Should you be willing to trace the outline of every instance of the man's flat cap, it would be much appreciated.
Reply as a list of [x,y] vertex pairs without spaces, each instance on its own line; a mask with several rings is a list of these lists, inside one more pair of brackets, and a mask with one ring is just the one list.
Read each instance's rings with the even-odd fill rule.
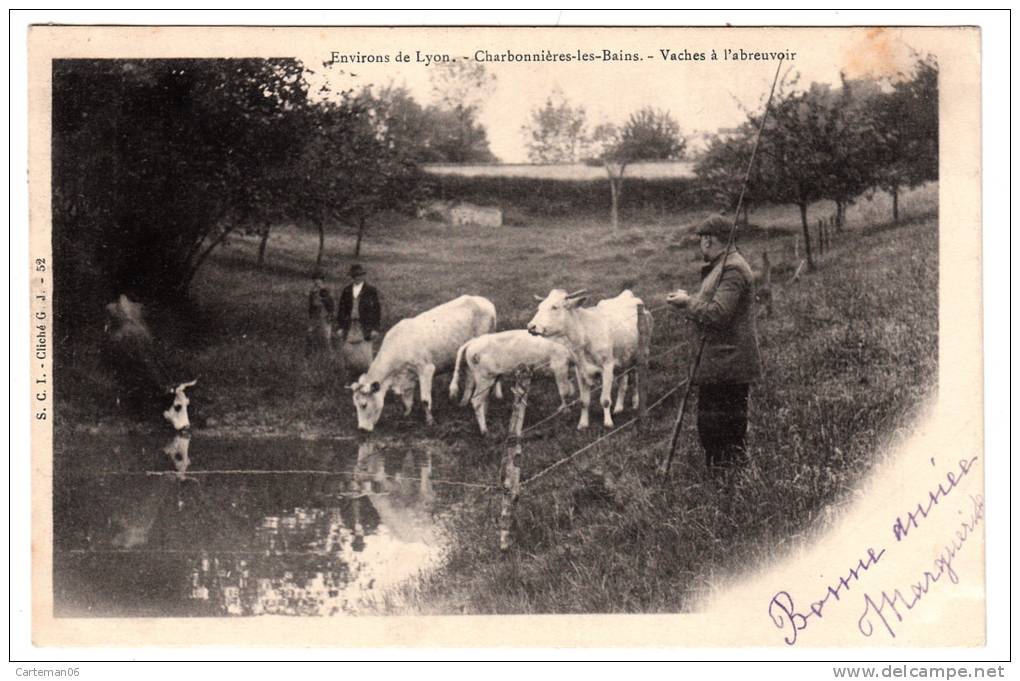
[[727,241],[733,226],[733,220],[717,213],[705,219],[696,229],[696,234],[714,236],[723,241]]

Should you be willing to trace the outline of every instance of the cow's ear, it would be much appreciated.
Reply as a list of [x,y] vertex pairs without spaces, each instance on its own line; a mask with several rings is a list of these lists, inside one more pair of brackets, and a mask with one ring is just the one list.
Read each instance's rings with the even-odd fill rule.
[[379,391],[381,387],[380,381],[376,381],[371,384],[371,393],[375,393]]
[[352,392],[357,392],[360,387],[360,383],[358,382],[353,382],[349,387]]
[[540,302],[544,302],[545,298],[536,294],[533,294],[533,298],[537,301]]

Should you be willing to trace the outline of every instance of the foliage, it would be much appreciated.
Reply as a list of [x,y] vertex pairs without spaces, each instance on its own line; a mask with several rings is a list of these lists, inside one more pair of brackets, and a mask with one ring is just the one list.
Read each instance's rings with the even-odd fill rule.
[[[803,92],[777,92],[747,184],[745,202],[793,203],[802,208],[802,225],[809,265],[813,266],[807,220],[807,204],[825,198],[835,201],[839,227],[847,205],[870,188],[878,187],[893,193],[894,221],[897,216],[898,187],[912,187],[937,178],[938,152],[937,67],[931,58],[919,59],[911,76],[902,75],[893,83],[842,78],[840,89],[813,83]],[[695,168],[700,180],[711,187],[721,208],[735,209],[761,118],[761,113],[748,115],[748,121],[733,134],[715,137]]]
[[632,114],[622,128],[610,123],[597,126],[591,135],[591,146],[594,152],[589,162],[602,164],[607,171],[611,195],[611,223],[614,230],[618,228],[619,205],[623,192],[624,175],[628,164],[640,161],[675,160],[682,158],[687,143],[681,132],[678,124],[669,112],[645,107]]
[[657,110],[650,107],[645,107],[631,114],[626,123],[618,131],[613,125],[603,125],[598,127],[593,136],[595,143],[601,147],[596,157],[604,162],[626,164],[641,161],[676,160],[681,159],[686,148],[686,141],[680,130],[679,125],[668,111]]
[[[245,222],[273,206],[283,190],[282,171],[300,149],[301,132],[289,112],[304,106],[307,94],[299,62],[285,59],[209,60],[57,60],[53,68],[53,216],[55,256],[62,262],[58,287],[70,296],[82,297],[92,294],[107,299],[122,291],[145,300],[173,300],[186,290],[196,271],[233,225]],[[61,308],[68,313],[77,306]]]
[[[344,222],[357,225],[360,233],[367,219],[386,208],[396,210],[412,205],[420,197],[421,175],[414,158],[416,148],[408,141],[401,117],[405,110],[392,106],[392,99],[379,99],[367,90],[357,95],[346,90],[307,107],[301,114],[309,138],[295,166],[295,176],[285,208],[292,219],[308,221],[318,227],[322,247],[326,225]],[[321,246],[315,263],[321,264],[323,252]]]
[[901,187],[915,187],[925,182],[938,179],[938,132],[939,128],[938,107],[938,67],[933,57],[917,59],[912,77],[902,76],[892,83],[892,92],[875,100],[874,111],[878,144],[876,150],[877,172],[876,185],[894,195],[894,220],[898,218],[896,200]]
[[433,65],[431,74],[433,97],[438,103],[425,109],[427,126],[424,137],[431,140],[427,145],[436,155],[430,160],[453,163],[497,162],[490,149],[486,129],[477,121],[481,105],[492,92],[495,86],[495,75],[488,72],[482,63],[460,60]]
[[526,140],[529,159],[532,163],[571,163],[579,161],[585,155],[588,135],[585,109],[581,106],[573,107],[565,98],[561,90],[556,90],[546,98],[543,105],[532,110],[529,123],[521,127]]
[[195,276],[211,254],[234,233],[258,233],[263,237],[258,261],[262,263],[270,226],[282,222],[314,223],[321,227],[347,221],[363,231],[366,221],[382,209],[402,209],[421,198],[420,151],[414,120],[406,120],[417,104],[408,98],[323,89],[314,100],[309,94],[303,64],[294,60],[241,59],[237,60],[197,60],[61,60],[54,64],[53,97],[54,249],[63,266],[58,270],[59,311],[64,314],[88,313],[123,292],[138,300],[180,308]]

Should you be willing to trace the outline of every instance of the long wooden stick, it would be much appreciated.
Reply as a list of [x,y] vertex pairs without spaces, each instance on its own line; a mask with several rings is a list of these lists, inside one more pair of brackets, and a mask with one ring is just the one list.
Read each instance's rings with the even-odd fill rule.
[[[750,175],[759,146],[782,65],[782,60],[778,65],[758,130],[752,153],[749,159],[734,215],[733,223],[730,229],[725,250],[723,254],[720,269],[720,274],[713,283],[709,296],[709,300],[713,299],[722,280],[728,256],[733,246],[736,230]],[[665,477],[669,472],[679,440],[691,392],[707,340],[707,334],[703,332],[700,339],[698,351],[690,372],[684,394],[674,425],[668,453],[659,469],[659,473]]]

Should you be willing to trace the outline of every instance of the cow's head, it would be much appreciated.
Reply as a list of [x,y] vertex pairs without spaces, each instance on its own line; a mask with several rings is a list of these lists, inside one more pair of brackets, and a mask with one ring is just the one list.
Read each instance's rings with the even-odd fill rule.
[[197,383],[197,379],[176,386],[168,389],[168,393],[172,400],[170,407],[163,412],[164,418],[173,426],[176,431],[182,431],[190,428],[190,422],[187,409],[190,401],[185,392],[186,389],[193,386]]
[[527,327],[530,334],[540,336],[549,337],[566,336],[570,313],[587,299],[587,290],[581,290],[568,294],[564,289],[554,289],[544,298],[534,296],[540,303],[537,311]]
[[358,381],[350,385],[357,414],[359,431],[372,432],[382,413],[385,395],[385,391],[379,381],[369,381],[367,374],[362,374]]

